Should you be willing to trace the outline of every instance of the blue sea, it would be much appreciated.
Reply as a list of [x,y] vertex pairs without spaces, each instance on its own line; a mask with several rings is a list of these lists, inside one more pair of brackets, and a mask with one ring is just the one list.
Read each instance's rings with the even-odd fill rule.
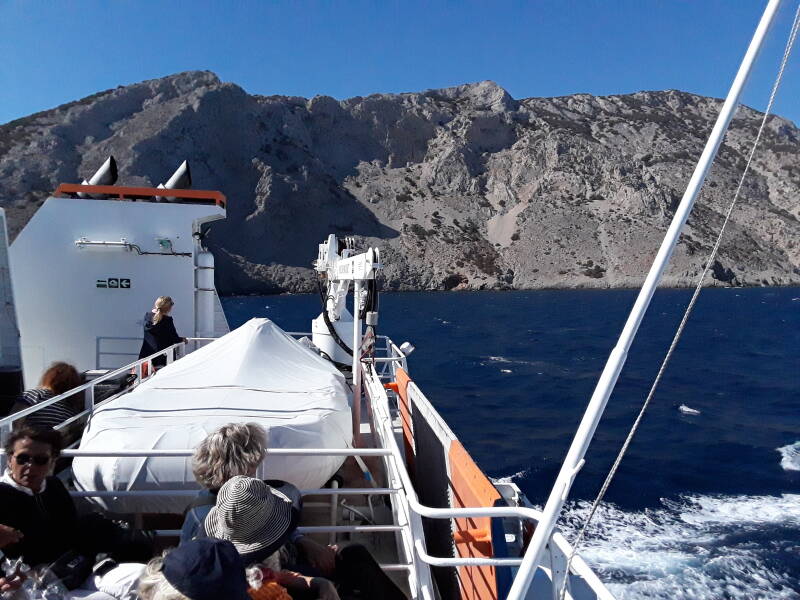
[[[703,292],[655,398],[589,532],[581,554],[619,598],[800,598],[800,288],[756,288],[752,289],[710,289]],[[380,331],[398,343],[409,340],[418,348],[409,359],[410,373],[486,473],[494,479],[514,480],[534,503],[543,504],[599,375],[634,300],[635,291],[562,291],[383,294],[380,299]],[[654,378],[691,294],[685,290],[659,290],[648,312],[575,485],[561,527],[568,539],[573,539]],[[307,331],[320,309],[318,296],[227,297],[223,304],[232,328],[255,316],[268,317],[286,330]]]

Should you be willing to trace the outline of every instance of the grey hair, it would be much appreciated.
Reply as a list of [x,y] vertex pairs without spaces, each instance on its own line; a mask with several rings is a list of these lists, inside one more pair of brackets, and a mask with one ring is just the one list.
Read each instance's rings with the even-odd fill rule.
[[267,436],[265,430],[257,423],[231,423],[221,427],[206,437],[196,449],[193,458],[193,473],[198,483],[208,489],[218,489],[233,477],[238,475],[251,476],[254,469],[258,467],[264,458]]
[[173,587],[166,578],[162,572],[163,560],[163,556],[151,559],[145,567],[144,571],[139,580],[138,588],[139,600],[192,600]]

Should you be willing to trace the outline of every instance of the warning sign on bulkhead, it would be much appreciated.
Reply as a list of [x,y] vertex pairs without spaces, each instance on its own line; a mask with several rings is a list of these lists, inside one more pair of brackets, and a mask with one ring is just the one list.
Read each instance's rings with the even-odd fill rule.
[[124,289],[131,289],[131,278],[109,277],[104,279],[96,279],[96,287],[99,288]]

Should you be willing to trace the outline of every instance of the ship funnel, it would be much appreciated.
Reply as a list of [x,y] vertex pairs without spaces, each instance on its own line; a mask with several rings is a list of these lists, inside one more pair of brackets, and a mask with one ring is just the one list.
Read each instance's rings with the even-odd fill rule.
[[[82,185],[113,185],[116,181],[118,177],[118,174],[116,162],[113,156],[109,156],[107,159],[89,180],[83,180]],[[89,194],[78,193],[79,198],[86,198],[91,197]]]
[[[157,189],[189,189],[192,185],[190,168],[187,160],[185,159],[165,184],[159,184]],[[172,200],[172,198],[156,197],[157,202],[158,201]]]
[[189,189],[191,186],[191,174],[189,165],[187,160],[184,160],[164,186],[167,189]]

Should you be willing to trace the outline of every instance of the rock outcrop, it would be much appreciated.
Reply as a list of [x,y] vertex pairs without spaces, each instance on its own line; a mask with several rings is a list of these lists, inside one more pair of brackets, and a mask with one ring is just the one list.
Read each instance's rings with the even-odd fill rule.
[[[163,181],[183,158],[191,163],[195,187],[222,190],[229,198],[228,219],[214,224],[208,240],[217,258],[218,289],[225,294],[312,290],[316,246],[332,231],[383,248],[386,288],[399,290],[570,287],[626,287],[639,285],[679,201],[721,104],[719,100],[673,90],[601,97],[585,95],[517,100],[491,81],[426,92],[350,98],[254,96],[208,72],[188,72],[107,91],[0,126],[0,203],[10,217],[12,238],[59,182],[81,182],[111,153],[119,164],[119,184],[150,185]],[[800,132],[791,122],[772,116],[714,265],[711,285],[775,285],[800,283],[800,204],[796,201],[800,180]],[[762,115],[744,106],[740,108],[665,278],[666,285],[691,285],[702,268],[735,190]]]

